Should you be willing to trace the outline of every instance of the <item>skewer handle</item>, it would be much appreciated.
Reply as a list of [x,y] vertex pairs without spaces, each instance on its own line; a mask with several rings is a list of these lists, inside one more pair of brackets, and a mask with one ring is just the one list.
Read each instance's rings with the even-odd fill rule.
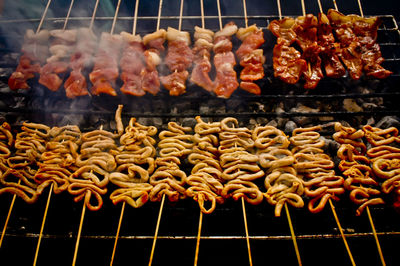
[[198,260],[199,247],[201,235],[202,224],[203,214],[201,210],[200,209],[199,223],[198,228],[198,232],[196,244],[195,257],[194,262],[194,266],[197,266]]
[[[0,240],[0,249],[2,245],[2,244],[8,224],[11,214],[13,207],[15,203],[16,198],[16,194],[14,194],[12,199],[8,213],[6,219],[3,229],[2,234]],[[18,186],[21,182],[21,179],[18,180]]]
[[77,237],[75,248],[73,259],[72,266],[75,266],[76,264],[77,255],[79,247],[80,239],[82,230],[83,222],[85,214],[86,207],[85,202],[84,200],[83,202],[83,206],[81,216],[78,232]]
[[366,210],[367,212],[368,218],[370,222],[373,233],[377,247],[381,262],[383,266],[387,266],[386,265],[381,248],[380,244],[375,227],[373,221],[369,208],[369,206],[366,206]]
[[91,19],[89,27],[89,29],[92,29],[94,22],[94,21],[97,11],[99,3],[100,0],[96,0],[96,1],[93,13]]
[[244,198],[242,196],[241,198],[242,204],[243,216],[245,228],[246,238],[248,252],[249,260],[249,265],[251,266],[253,265],[252,260],[250,244],[249,237],[247,221],[247,217],[246,214]]
[[74,0],[71,0],[71,2],[67,13],[63,27],[63,30],[65,30],[67,26],[69,19],[70,15],[74,2]]
[[302,263],[299,250],[298,247],[296,238],[292,222],[289,211],[286,201],[285,204],[284,204],[287,217],[290,230],[292,239],[294,246],[297,259],[298,263],[299,266],[303,265],[302,264]]
[[149,264],[147,265],[151,266],[154,254],[155,247],[158,234],[159,227],[162,213],[165,199],[165,195],[164,193],[161,201],[160,208],[158,216],[156,228],[154,237],[153,242],[152,248],[150,256]]
[[121,226],[124,213],[126,202],[124,201],[122,205],[120,217],[117,229],[114,245],[111,259],[110,266],[113,265],[116,249],[119,236]]
[[36,31],[37,34],[40,30],[43,24],[44,20],[44,18],[45,18],[49,7],[52,1],[53,0],[48,0],[47,4],[41,18],[40,22]]

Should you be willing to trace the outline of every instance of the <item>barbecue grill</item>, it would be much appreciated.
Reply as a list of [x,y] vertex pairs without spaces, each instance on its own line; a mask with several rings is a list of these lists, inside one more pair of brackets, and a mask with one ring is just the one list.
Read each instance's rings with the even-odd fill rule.
[[[383,20],[377,36],[385,61],[383,66],[394,73],[384,81],[364,78],[354,82],[348,77],[337,79],[324,78],[315,90],[305,91],[301,84],[287,85],[273,77],[272,50],[276,39],[266,28],[271,20],[279,19],[276,1],[247,0],[245,16],[242,1],[221,0],[221,17],[218,13],[217,1],[204,0],[204,17],[206,28],[218,31],[220,17],[224,23],[234,21],[239,27],[243,27],[245,18],[263,29],[266,42],[263,46],[266,55],[265,78],[260,81],[262,96],[254,95],[238,90],[228,99],[216,98],[193,84],[188,86],[187,93],[178,97],[169,96],[165,90],[154,96],[134,97],[120,94],[116,97],[107,96],[91,97],[87,96],[73,100],[66,98],[63,91],[50,92],[33,79],[31,90],[11,92],[6,81],[16,67],[24,32],[29,28],[35,29],[40,21],[41,13],[28,19],[15,14],[0,20],[0,112],[2,120],[8,121],[15,129],[26,120],[53,126],[77,124],[83,132],[95,129],[102,125],[108,130],[115,130],[113,115],[118,104],[124,104],[123,119],[125,126],[130,117],[135,117],[143,124],[156,126],[159,130],[164,129],[169,121],[176,121],[189,126],[195,125],[194,117],[198,115],[210,120],[218,121],[229,116],[236,117],[242,126],[253,127],[257,124],[270,123],[290,134],[292,120],[299,126],[323,124],[335,121],[344,121],[357,128],[368,123],[383,127],[400,126],[398,103],[400,99],[400,34],[397,24],[398,15],[387,5],[378,9],[366,5],[363,10],[365,15],[378,15]],[[273,216],[273,207],[264,202],[256,206],[246,204],[247,222],[253,265],[297,265],[297,258],[288,222],[292,222],[302,264],[307,265],[351,265],[337,224],[329,205],[321,213],[311,214],[306,208],[298,209],[289,207],[291,220],[284,214],[278,218]],[[211,214],[203,216],[198,265],[248,265],[249,260],[241,202],[229,200]],[[191,265],[194,260],[199,220],[199,207],[191,198],[174,203],[166,202],[163,209],[152,265]],[[37,261],[38,265],[70,265],[73,258],[81,214],[82,204],[73,202],[68,192],[51,197]],[[33,261],[47,199],[47,189],[35,204],[29,205],[17,197],[13,207],[0,251],[1,265],[30,265]],[[117,187],[109,183],[109,192],[104,197],[104,205],[100,211],[85,213],[76,264],[105,265],[110,263],[122,205],[113,205],[108,195]],[[140,209],[126,207],[114,260],[115,265],[148,265],[160,204],[149,202]],[[346,194],[334,205],[355,262],[359,265],[377,265],[381,264],[370,222],[366,213],[355,217],[355,207]],[[388,265],[400,265],[397,244],[400,239],[400,215],[389,204],[370,209],[385,260]],[[183,30],[193,33],[195,25],[201,25],[200,1],[184,1],[183,15],[179,14],[181,0],[164,0],[160,20],[160,28],[177,27],[181,17]],[[137,19],[137,32],[142,35],[155,31],[158,18],[158,1],[140,1]],[[67,28],[86,26],[90,23],[95,1],[74,0]],[[70,2],[53,0],[41,28],[58,29],[63,27]],[[111,29],[114,13],[117,1],[101,1],[93,28],[96,34]],[[135,2],[122,0],[115,26],[115,33],[125,30],[129,32],[132,26]],[[282,1],[282,15],[301,16],[301,0]],[[13,196],[2,194],[0,198],[1,225],[6,219]],[[359,13],[359,4],[354,0],[338,4],[340,11],[346,14]],[[317,0],[307,0],[305,4],[307,13],[318,14]],[[343,106],[344,99],[352,99],[363,109],[355,110]],[[332,1],[322,1],[324,12],[333,7]],[[326,128],[321,134],[329,139],[334,131]],[[332,145],[329,154],[334,159],[336,151]],[[183,165],[183,170],[189,173],[191,165]],[[233,39],[234,51],[241,44]]]

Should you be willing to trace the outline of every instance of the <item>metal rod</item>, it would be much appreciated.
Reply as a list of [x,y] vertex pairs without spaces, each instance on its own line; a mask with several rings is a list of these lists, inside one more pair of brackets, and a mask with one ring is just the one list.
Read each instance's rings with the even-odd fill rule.
[[182,27],[182,22],[183,8],[184,0],[181,0],[180,3],[180,10],[179,21],[178,30],[180,31]]
[[92,29],[94,23],[95,15],[96,15],[99,3],[99,0],[96,0],[95,6],[91,19],[89,27],[89,29]]
[[366,206],[366,210],[367,212],[368,218],[370,222],[373,233],[377,247],[381,262],[383,266],[387,266],[386,265],[381,248],[377,234],[373,221],[369,208],[369,206]]
[[248,252],[249,260],[249,265],[251,266],[253,265],[252,260],[250,244],[249,237],[247,221],[247,217],[246,214],[244,198],[242,197],[241,196],[242,206],[243,216],[245,228],[246,238]]
[[304,0],[301,0],[302,12],[304,17],[306,14],[305,4]]
[[339,229],[341,235],[345,246],[348,254],[351,261],[351,264],[354,266],[356,265],[353,257],[346,239],[342,228],[333,204],[331,199],[329,197],[329,203],[334,217]]
[[115,27],[118,14],[121,2],[121,0],[118,0],[117,6],[116,9],[113,20],[112,26],[110,32],[110,34],[113,34]]
[[246,4],[246,0],[243,0],[244,17],[245,21],[245,26],[247,29],[248,25],[247,10]]
[[204,30],[205,26],[204,11],[204,5],[203,0],[200,0],[201,14],[202,27]]
[[42,237],[47,215],[50,202],[54,183],[51,183],[50,189],[49,190],[47,202],[46,204],[44,213],[41,227],[38,239],[38,241],[35,254],[33,265],[36,266],[37,262],[38,255]]
[[202,224],[203,214],[201,210],[200,209],[199,223],[198,227],[198,231],[196,243],[195,257],[194,262],[194,266],[197,266],[198,260],[199,247],[200,243],[201,235]]
[[111,259],[110,266],[113,265],[115,255],[117,244],[119,237],[120,230],[123,218],[126,202],[124,201],[122,205],[120,217],[118,225],[116,234],[115,239],[112,255]]
[[65,30],[67,26],[70,15],[74,2],[74,0],[71,0],[71,2],[68,10],[67,15],[65,19],[64,25],[63,26],[63,30]]
[[[8,225],[9,220],[11,215],[16,198],[16,196],[18,195],[14,194],[12,199],[8,213],[6,219],[3,229],[2,234],[0,240],[0,249],[2,245],[2,244],[5,234],[6,229]],[[20,184],[21,180],[20,178],[18,181],[18,185]]]
[[281,8],[280,0],[277,0],[277,5],[278,9],[279,19],[282,19],[282,15]]
[[83,222],[85,214],[86,206],[85,204],[85,200],[83,200],[83,207],[82,209],[80,222],[78,232],[76,241],[74,254],[73,259],[72,266],[75,266],[76,264],[77,255],[79,247],[80,239],[82,230]]
[[163,209],[165,198],[165,194],[163,194],[163,195],[160,206],[157,222],[156,226],[155,233],[153,240],[152,250],[151,251],[149,263],[148,265],[151,266],[152,264],[154,253],[156,242],[158,234],[161,217]]
[[52,0],[48,0],[47,4],[41,18],[40,22],[36,31],[37,34],[40,30],[44,21],[45,15],[46,17],[47,12]]
[[222,30],[222,24],[221,11],[220,4],[220,0],[217,0],[217,2],[218,15],[220,30]]
[[136,0],[134,15],[133,27],[132,34],[135,35],[136,33],[137,20],[138,8],[139,4],[139,0]]
[[321,0],[317,0],[320,12],[321,13],[323,13],[323,8],[322,7]]
[[298,263],[299,266],[303,265],[302,264],[300,255],[297,243],[296,237],[292,223],[292,222],[289,211],[286,201],[285,204],[284,203],[286,213],[289,226],[291,234],[291,236],[294,246],[297,259]]
[[159,3],[158,15],[157,20],[157,31],[159,30],[160,26],[161,13],[162,9],[163,0],[160,0]]
[[358,1],[358,5],[360,10],[361,17],[364,17],[363,10],[361,2],[361,0],[356,0]]

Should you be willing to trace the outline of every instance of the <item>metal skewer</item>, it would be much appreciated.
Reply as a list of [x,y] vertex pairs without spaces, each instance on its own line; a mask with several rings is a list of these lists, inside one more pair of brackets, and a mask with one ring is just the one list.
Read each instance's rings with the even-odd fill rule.
[[[155,247],[157,239],[160,222],[163,208],[165,200],[165,194],[163,194],[160,206],[157,222],[154,236],[152,246],[149,262],[149,264],[147,265],[151,266],[152,264],[153,259],[154,255]],[[163,0],[160,0],[159,2],[159,6],[157,22],[157,29],[156,29],[158,32],[160,25],[161,14],[162,8]]]
[[[125,200],[122,204],[120,216],[119,220],[113,248],[110,265],[113,265],[115,255],[117,244],[119,237],[120,230],[124,214],[124,212],[126,203]],[[132,34],[135,35],[136,33],[137,17],[139,2],[139,0],[136,0],[134,15],[133,24]]]
[[287,218],[291,234],[292,239],[294,246],[297,259],[298,263],[299,266],[303,265],[302,264],[300,255],[299,251],[295,234],[290,215],[288,207],[286,201],[285,204],[284,203]]
[[[2,244],[8,224],[10,218],[15,202],[16,198],[16,194],[14,194],[12,200],[10,204],[10,206],[6,219],[2,232],[2,234],[0,238],[0,249],[2,245]],[[39,32],[42,26],[47,13],[49,7],[52,1],[53,0],[48,0],[47,4],[44,10],[40,21],[38,26],[36,30],[36,33],[40,33]],[[19,185],[21,183],[21,179],[19,179],[17,184]]]

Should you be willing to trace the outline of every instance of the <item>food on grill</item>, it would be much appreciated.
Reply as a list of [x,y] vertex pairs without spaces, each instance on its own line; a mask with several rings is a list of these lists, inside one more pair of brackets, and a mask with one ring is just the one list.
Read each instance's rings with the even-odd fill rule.
[[261,88],[253,81],[262,79],[264,76],[264,72],[263,65],[265,61],[265,58],[263,54],[263,50],[258,48],[265,42],[262,30],[255,25],[253,25],[246,28],[240,28],[236,34],[237,37],[243,42],[236,52],[236,54],[240,62],[240,64],[243,68],[240,75],[241,82],[240,83],[240,88],[257,95],[261,95]]
[[115,84],[116,80],[119,76],[118,61],[120,56],[120,52],[122,44],[122,35],[115,35],[108,33],[104,32],[101,34],[100,43],[97,52],[94,59],[94,66],[93,70],[89,75],[90,80],[93,85],[90,92],[94,95],[107,94],[116,97],[117,93],[114,89]]
[[186,197],[186,190],[184,186],[186,183],[187,177],[184,171],[180,170],[179,165],[181,164],[181,160],[188,156],[192,151],[193,145],[193,135],[187,134],[193,130],[189,127],[184,127],[179,125],[175,122],[168,122],[168,130],[165,130],[159,133],[159,138],[160,140],[158,144],[159,152],[159,156],[156,160],[156,169],[150,178],[150,184],[154,186],[149,196],[151,201],[160,201],[163,195],[167,195],[170,201],[176,201]]
[[348,15],[346,16],[336,10],[330,9],[327,14],[333,28],[340,43],[342,52],[341,58],[353,79],[359,79],[363,71],[367,76],[371,76],[382,79],[387,77],[393,73],[380,66],[384,60],[381,54],[379,43],[376,43],[378,28],[381,22],[378,17],[365,18],[355,15]]
[[321,126],[313,126],[315,127],[303,128],[298,128],[294,130],[290,140],[293,147],[292,151],[294,155],[295,159],[294,167],[296,168],[298,175],[303,179],[305,188],[305,195],[311,198],[308,204],[308,209],[313,213],[317,213],[323,210],[326,204],[329,199],[339,200],[340,199],[336,196],[344,193],[345,191],[343,187],[344,181],[343,177],[335,175],[334,163],[328,154],[324,153],[323,147],[325,146],[325,142],[317,131],[322,130]]
[[11,155],[11,150],[9,150],[13,147],[14,143],[14,138],[11,132],[11,126],[6,122],[4,122],[0,127],[0,163],[2,164],[6,163],[6,159],[10,157]]
[[165,63],[168,67],[171,72],[170,75],[160,77],[161,82],[168,91],[171,96],[178,96],[186,92],[186,81],[189,75],[187,69],[191,67],[193,60],[193,53],[189,46],[190,44],[190,36],[188,32],[177,30],[168,26],[167,35],[168,45],[168,49],[167,54],[165,58]]
[[142,78],[141,83],[143,90],[155,95],[159,92],[160,88],[160,82],[157,67],[161,62],[160,54],[165,50],[163,43],[165,42],[166,36],[166,32],[163,28],[153,33],[148,34],[143,37],[143,42],[145,46],[146,44],[147,49],[144,53],[146,66],[143,70],[142,68],[141,76]]
[[72,99],[79,96],[83,96],[88,94],[88,89],[86,77],[84,76],[82,72],[88,69],[91,64],[93,59],[93,55],[96,50],[97,46],[97,37],[90,28],[78,28],[76,35],[76,45],[75,50],[70,59],[69,66],[71,70],[70,75],[64,83],[64,87],[66,92],[67,97]]
[[209,92],[212,92],[214,87],[213,82],[210,78],[209,73],[212,67],[210,61],[211,51],[214,45],[213,42],[214,33],[210,30],[202,28],[195,26],[195,32],[194,34],[195,42],[193,50],[194,56],[194,66],[192,70],[190,81],[203,88]]
[[274,76],[279,78],[283,81],[290,84],[294,84],[298,82],[302,73],[307,69],[307,62],[301,58],[301,53],[291,46],[295,41],[297,37],[296,33],[294,32],[295,20],[291,18],[284,18],[284,19],[272,21],[267,28],[277,37],[277,43],[274,47],[273,52],[273,60]]
[[266,173],[264,185],[267,190],[264,195],[268,203],[275,206],[275,216],[279,218],[282,208],[286,202],[295,207],[300,208],[304,206],[304,202],[301,196],[304,191],[303,181],[298,177],[295,169],[293,166],[295,159],[291,151],[288,149],[290,142],[287,136],[280,130],[272,126],[257,126],[253,131],[252,135],[259,159],[259,163]]
[[78,149],[81,142],[81,134],[80,129],[76,126],[66,126],[62,127],[53,127],[49,132],[50,139],[46,144],[46,151],[42,153],[40,162],[37,163],[39,168],[34,177],[35,182],[39,184],[49,184],[53,183],[54,187],[53,191],[57,194],[67,190],[69,183],[68,179],[74,170],[76,170],[75,162],[78,155]]
[[[117,127],[118,133],[112,133],[101,129],[88,132],[82,135],[82,144],[80,148],[80,153],[76,159],[76,165],[78,168],[69,178],[70,185],[68,187],[68,191],[71,195],[75,196],[74,201],[77,202],[84,199],[84,203],[88,209],[94,211],[99,210],[103,204],[102,196],[108,191],[106,187],[109,182],[109,174],[114,171],[117,166],[115,159],[115,155],[119,153],[115,140],[118,137],[123,133],[123,128],[121,118],[122,104],[117,108],[115,119],[117,123]],[[92,200],[92,194],[96,200],[94,204]]]
[[215,55],[213,60],[216,71],[216,76],[214,82],[214,87],[213,92],[219,97],[225,98],[229,98],[239,85],[236,72],[234,69],[236,62],[235,56],[232,51],[232,47],[231,36],[237,32],[237,26],[232,22],[230,22],[225,25],[223,29],[215,33],[214,38],[214,43],[213,50]]
[[392,127],[385,129],[375,128],[368,125],[363,127],[363,131],[365,132],[365,138],[372,147],[367,151],[367,155],[371,160],[373,173],[378,177],[384,180],[381,186],[383,193],[388,194],[392,193],[393,197],[393,204],[396,209],[400,209],[400,146],[399,148],[400,138],[398,135],[398,129]]
[[341,77],[345,75],[346,71],[339,58],[341,51],[340,44],[335,41],[335,38],[332,32],[332,27],[328,18],[325,14],[319,12],[318,17],[318,44],[321,49],[320,55],[324,66],[326,77],[337,78]]
[[0,194],[5,193],[5,192],[15,194],[28,203],[34,203],[47,185],[48,184],[38,184],[34,181],[34,177],[37,171],[37,167],[36,162],[40,160],[42,154],[46,149],[46,141],[48,140],[50,128],[42,124],[28,123],[23,123],[21,130],[23,131],[16,135],[15,143],[16,153],[7,158],[7,164],[2,166],[2,171],[4,171],[0,177],[0,182],[4,187],[0,189]]
[[[368,205],[377,205],[386,203],[381,197],[381,193],[379,190],[379,185],[370,166],[370,161],[366,156],[364,149],[359,150],[349,142],[361,143],[364,136],[364,132],[350,127],[345,127],[339,123],[335,123],[335,130],[336,132],[333,137],[337,142],[341,144],[337,154],[341,161],[339,164],[339,168],[343,173],[346,178],[344,185],[345,189],[350,191],[350,198],[355,204],[360,205],[356,211],[356,215],[359,216]],[[342,141],[346,139],[351,141]],[[340,138],[336,137],[340,134]]]
[[293,29],[297,37],[296,42],[300,47],[302,51],[302,57],[307,63],[307,69],[303,69],[303,75],[305,80],[304,89],[312,89],[316,88],[316,87],[323,76],[321,68],[321,63],[322,61],[319,55],[321,51],[321,47],[317,43],[318,38],[317,36],[318,18],[311,14],[306,14],[308,15],[298,17],[295,19],[295,23]]
[[[193,151],[188,158],[189,162],[194,165],[190,174],[187,178],[187,183],[190,187],[186,191],[187,196],[192,197],[199,205],[202,212],[208,214],[213,212],[216,206],[216,203],[223,203],[224,199],[221,197],[221,193],[224,187],[222,183],[222,171],[219,160],[219,153],[218,148],[219,144],[218,135],[221,131],[220,122],[206,123],[198,115],[196,118],[197,123],[195,127],[195,135],[192,137],[195,144]],[[211,206],[208,209],[204,206],[206,201],[211,202]]]
[[251,130],[245,127],[238,127],[238,121],[234,118],[228,117],[221,120],[221,131],[219,135],[220,144],[218,149],[220,153],[220,164],[223,171],[221,177],[225,182],[221,195],[225,198],[232,197],[235,201],[243,197],[248,203],[255,204],[261,203],[263,199],[263,195],[257,186],[253,181],[258,179],[264,176],[264,173],[258,165],[258,156],[249,152],[254,147],[254,143]]
[[156,142],[153,137],[157,133],[157,129],[153,126],[145,126],[138,123],[135,118],[131,118],[125,132],[120,138],[121,147],[119,148],[120,152],[115,157],[118,166],[113,173],[110,174],[109,178],[112,183],[120,187],[111,193],[110,198],[115,205],[123,200],[135,208],[143,206],[149,200],[149,194],[153,187],[152,185],[148,183],[150,175],[154,172],[156,151],[154,145]]
[[68,70],[69,65],[68,60],[73,52],[75,47],[76,40],[77,30],[73,29],[74,30],[54,30],[50,31],[50,35],[52,39],[49,49],[51,56],[46,59],[47,63],[41,68],[40,73],[39,83],[43,85],[52,91],[57,91],[61,86],[64,78],[58,75],[63,74]]
[[49,52],[48,42],[50,35],[48,30],[42,30],[37,33],[34,33],[33,30],[27,30],[24,38],[24,42],[22,46],[21,51],[23,53],[19,59],[19,63],[15,71],[11,75],[8,81],[8,85],[11,90],[25,89],[29,89],[30,87],[27,82],[30,79],[34,78],[35,73],[40,73],[41,65],[46,62],[46,59]]

